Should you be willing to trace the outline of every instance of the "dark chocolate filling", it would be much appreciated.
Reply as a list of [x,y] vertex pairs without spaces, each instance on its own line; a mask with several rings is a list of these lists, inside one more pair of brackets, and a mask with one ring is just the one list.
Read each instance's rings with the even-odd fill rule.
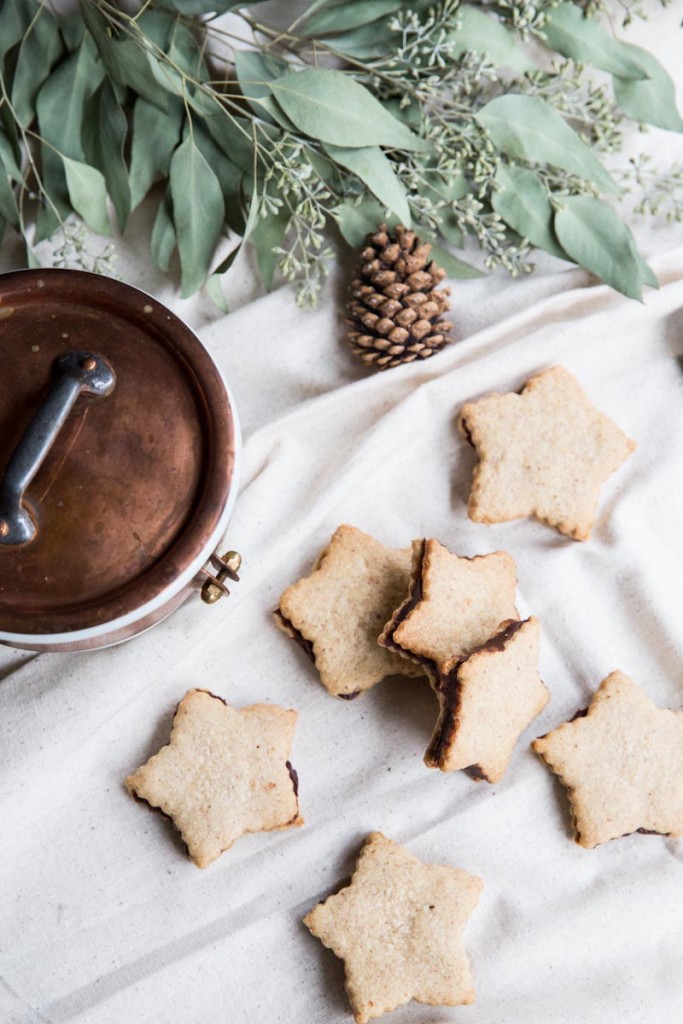
[[476,447],[474,443],[472,434],[467,424],[465,419],[461,416],[459,423],[460,429],[467,443],[471,445],[474,449]]
[[293,640],[301,647],[310,659],[315,663],[315,657],[312,642],[306,639],[300,631],[294,626],[292,622],[283,615],[280,609],[276,609],[273,614]]
[[584,708],[576,711],[576,712],[573,716],[568,722],[572,722],[585,717],[588,715],[588,708]]
[[286,764],[292,783],[295,797],[298,797],[299,788],[298,787],[298,774],[289,761],[287,761]]
[[338,697],[343,700],[350,701],[354,700],[361,694],[362,690],[357,690],[348,693],[344,693],[338,694]]
[[422,540],[417,569],[415,576],[411,583],[408,597],[397,610],[392,618],[384,646],[399,652],[409,653],[413,657],[417,657],[411,652],[407,651],[393,638],[397,629],[422,599],[422,575],[426,545],[426,540]]
[[[456,662],[446,673],[439,672],[436,687],[441,703],[441,716],[425,756],[428,763],[438,766],[442,763],[448,748],[452,742],[456,731],[460,699],[460,690],[459,671],[462,664],[472,656],[483,651],[502,652],[509,641],[524,623],[518,620],[510,620],[505,627],[493,637]],[[466,773],[473,779],[480,780],[487,778],[480,766],[475,764],[465,769]]]
[[508,642],[511,638],[524,624],[527,620],[508,620],[507,624],[500,631],[487,641],[471,651],[467,656],[468,658],[480,652],[485,651],[503,652]]
[[425,760],[432,765],[439,766],[442,762],[447,749],[453,739],[456,729],[460,685],[457,677],[461,661],[458,661],[446,674],[439,672],[436,685],[441,705],[441,715],[434,734],[426,751]]
[[670,833],[666,833],[660,832],[656,830],[651,830],[643,828],[639,828],[634,831],[636,832],[629,833],[625,833],[620,836],[614,838],[624,838],[635,834],[648,835],[666,836],[670,836]]

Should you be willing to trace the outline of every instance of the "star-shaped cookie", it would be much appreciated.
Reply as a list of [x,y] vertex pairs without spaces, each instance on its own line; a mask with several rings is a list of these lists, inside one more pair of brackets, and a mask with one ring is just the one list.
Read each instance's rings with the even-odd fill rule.
[[499,632],[465,659],[442,666],[434,685],[440,702],[440,715],[425,757],[426,764],[446,772],[463,769],[475,778],[496,782],[504,775],[519,736],[547,704],[550,696],[538,673],[540,624],[535,617],[526,620],[503,623]]
[[187,845],[190,857],[198,867],[206,867],[245,833],[278,829],[303,823],[299,816],[297,776],[288,760],[297,717],[296,712],[270,705],[256,704],[237,711],[206,690],[193,689],[185,695],[178,706],[173,723],[170,742],[125,781],[129,792],[170,817]]
[[410,575],[411,554],[409,549],[390,549],[352,525],[340,525],[320,557],[313,573],[289,587],[282,595],[275,615],[278,625],[301,644],[314,661],[322,683],[331,694],[349,699],[368,689],[390,674],[422,675],[421,669],[378,645],[377,638],[388,617],[407,592]]
[[438,664],[457,660],[487,641],[496,631],[501,621],[518,618],[515,603],[516,573],[514,560],[505,551],[469,558],[456,556],[435,539],[414,541],[410,593],[387,623],[379,639],[381,645],[410,657]]
[[463,407],[458,420],[461,432],[475,448],[480,460],[474,471],[468,507],[469,517],[476,522],[498,523],[530,515],[574,539],[587,541],[596,515],[601,487],[634,449],[635,445],[614,422],[594,407],[577,381],[565,368],[558,366],[532,377],[520,393],[494,394]]
[[535,741],[532,746],[567,789],[577,833],[577,842],[587,848],[636,832],[653,832],[673,836],[683,836],[683,713],[657,707],[629,676],[616,670],[602,682],[586,712]]
[[414,999],[423,1004],[453,1006],[474,1002],[473,980],[462,938],[463,930],[477,903],[483,885],[482,880],[454,867],[423,864],[400,846],[377,832],[370,834],[360,854],[350,885],[315,907],[303,920],[312,933],[345,962],[346,987],[357,1024],[363,1024]]

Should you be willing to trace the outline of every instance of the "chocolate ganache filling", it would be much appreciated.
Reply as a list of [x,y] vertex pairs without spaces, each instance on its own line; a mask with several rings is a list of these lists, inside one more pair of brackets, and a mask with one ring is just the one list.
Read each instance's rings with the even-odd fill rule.
[[[511,619],[496,635],[453,664],[446,673],[439,672],[436,687],[442,705],[440,718],[426,754],[426,761],[437,766],[442,763],[455,734],[460,701],[460,688],[459,671],[462,664],[472,656],[483,651],[502,652],[511,638],[522,626],[525,622]],[[464,769],[472,779],[481,780],[487,778],[481,767],[475,764]]]
[[298,797],[298,793],[299,789],[298,784],[298,774],[289,761],[287,761],[286,764],[292,783],[295,797]]
[[[422,540],[418,562],[414,579],[411,582],[408,596],[401,606],[397,609],[392,618],[386,640],[385,646],[396,651],[405,651],[394,638],[395,632],[422,599],[423,594],[422,585],[422,576],[426,546],[426,540]],[[423,659],[407,651],[415,659],[431,665],[433,663],[428,659]]]
[[315,663],[315,659],[312,642],[306,639],[300,631],[294,626],[292,622],[283,615],[280,609],[276,609],[274,613],[276,618],[281,624],[290,636],[305,652],[310,659]]

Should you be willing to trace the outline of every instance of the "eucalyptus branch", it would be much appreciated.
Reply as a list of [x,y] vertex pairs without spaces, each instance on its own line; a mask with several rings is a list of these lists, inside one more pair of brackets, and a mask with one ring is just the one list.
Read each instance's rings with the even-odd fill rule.
[[[53,258],[78,262],[85,242],[73,227],[74,210],[97,232],[105,232],[112,202],[120,227],[157,179],[163,184],[151,239],[152,256],[165,271],[178,250],[184,295],[199,287],[209,273],[218,237],[229,229],[253,247],[267,287],[275,274],[298,283],[298,301],[313,303],[331,260],[330,228],[354,245],[381,220],[409,222],[428,237],[458,247],[467,235],[480,245],[485,265],[527,274],[531,244],[571,256],[631,295],[649,278],[626,228],[603,195],[615,192],[614,183],[594,152],[620,149],[624,119],[647,122],[657,90],[656,123],[676,129],[683,124],[671,98],[666,72],[648,55],[638,84],[637,50],[619,44],[595,16],[609,0],[591,6],[553,0],[441,0],[407,3],[380,17],[374,4],[318,2],[283,30],[245,7],[234,10],[243,28],[217,24],[214,15],[232,4],[222,0],[193,0],[191,15],[184,0],[82,0],[83,38],[42,0],[12,0],[20,33],[0,45],[0,160],[0,223],[9,222],[29,244],[29,211],[38,205],[43,232],[54,224],[64,237]],[[650,215],[681,216],[675,193],[681,173],[661,174],[643,163],[632,169],[631,185],[643,192],[637,208]],[[625,67],[627,89],[614,82],[620,109],[590,74],[591,60],[616,72]],[[535,69],[525,44],[530,39],[547,50],[544,70]],[[553,41],[552,29],[556,19],[572,19],[571,30]],[[112,265],[107,247],[92,263],[105,271]],[[229,55],[219,69],[214,56],[217,42]],[[469,270],[457,260],[446,267],[454,275]],[[236,249],[216,272],[229,272]],[[611,227],[596,235],[592,228],[602,220]]]

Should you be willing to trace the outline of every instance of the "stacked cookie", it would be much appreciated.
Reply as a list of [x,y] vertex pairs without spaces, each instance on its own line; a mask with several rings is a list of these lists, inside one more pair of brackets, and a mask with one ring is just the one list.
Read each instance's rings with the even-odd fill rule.
[[520,622],[515,605],[516,574],[514,561],[505,551],[471,558],[456,556],[436,540],[417,540],[410,549],[390,549],[353,526],[341,525],[319,557],[313,573],[285,590],[275,614],[278,625],[301,645],[318,669],[323,685],[334,695],[351,700],[390,674],[427,675],[439,701],[439,714],[424,762],[445,772],[463,768],[475,778],[496,782],[503,776],[518,737],[550,699],[537,671],[540,625],[535,617]]

